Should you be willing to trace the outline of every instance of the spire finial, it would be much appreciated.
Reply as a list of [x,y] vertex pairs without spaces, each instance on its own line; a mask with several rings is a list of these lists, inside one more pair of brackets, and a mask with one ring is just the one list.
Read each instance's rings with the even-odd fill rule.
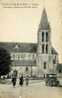
[[46,10],[44,7],[42,14],[41,19],[38,30],[38,32],[41,30],[48,30],[49,29],[50,31],[50,27],[47,15]]

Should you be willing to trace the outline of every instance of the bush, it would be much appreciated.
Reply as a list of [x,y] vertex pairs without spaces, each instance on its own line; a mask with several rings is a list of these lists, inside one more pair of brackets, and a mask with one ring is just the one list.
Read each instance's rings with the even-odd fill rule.
[[3,75],[5,75],[9,73],[10,71],[11,58],[9,52],[7,52],[7,50],[1,47],[0,48],[0,77]]

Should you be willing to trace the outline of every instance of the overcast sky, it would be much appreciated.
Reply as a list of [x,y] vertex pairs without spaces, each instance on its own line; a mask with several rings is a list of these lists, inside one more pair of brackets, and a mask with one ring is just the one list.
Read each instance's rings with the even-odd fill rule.
[[[44,6],[45,7],[47,12],[49,23],[50,21],[51,31],[51,38],[52,44],[56,50],[57,50],[59,54],[59,59],[61,63],[62,61],[62,48],[61,50],[62,44],[61,46],[62,38],[62,31],[61,27],[62,29],[61,22],[61,0],[0,0],[1,4],[0,2],[0,41],[6,41],[6,42],[10,41],[13,42],[11,41],[16,42],[37,42],[37,33],[38,27],[41,17]],[[9,1],[14,2],[16,1],[21,2],[28,2],[28,1],[33,3],[33,2],[38,4],[37,8],[3,8],[2,4],[1,3],[11,2]]]

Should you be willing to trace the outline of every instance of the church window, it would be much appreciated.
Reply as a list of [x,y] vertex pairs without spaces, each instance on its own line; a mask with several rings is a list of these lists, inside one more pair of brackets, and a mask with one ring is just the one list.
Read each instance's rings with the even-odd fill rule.
[[60,68],[59,71],[60,74],[62,72]]
[[46,69],[46,62],[44,62],[44,69]]
[[42,32],[42,43],[44,40],[44,32]]
[[11,60],[15,60],[15,55],[13,54],[11,54]]
[[56,62],[54,58],[53,63],[54,65]]
[[20,55],[18,55],[18,60],[20,60]]
[[42,53],[44,53],[44,43],[42,46]]
[[15,60],[18,60],[18,54],[15,54]]
[[26,65],[26,73],[28,71],[28,67]]
[[32,58],[34,59],[34,54],[32,54]]
[[46,32],[46,42],[48,42],[48,32]]
[[54,52],[55,51],[51,50],[51,53],[54,54]]
[[48,45],[46,45],[46,53],[48,53]]
[[12,60],[17,60],[16,54],[13,54],[12,56]]
[[25,58],[25,54],[22,53],[21,56],[22,60],[23,59]]

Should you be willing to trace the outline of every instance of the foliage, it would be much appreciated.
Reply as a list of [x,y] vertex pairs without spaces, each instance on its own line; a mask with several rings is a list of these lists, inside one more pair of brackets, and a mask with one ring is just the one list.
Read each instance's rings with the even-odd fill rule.
[[0,76],[8,74],[10,71],[11,58],[9,52],[7,52],[7,50],[1,47],[0,48]]

